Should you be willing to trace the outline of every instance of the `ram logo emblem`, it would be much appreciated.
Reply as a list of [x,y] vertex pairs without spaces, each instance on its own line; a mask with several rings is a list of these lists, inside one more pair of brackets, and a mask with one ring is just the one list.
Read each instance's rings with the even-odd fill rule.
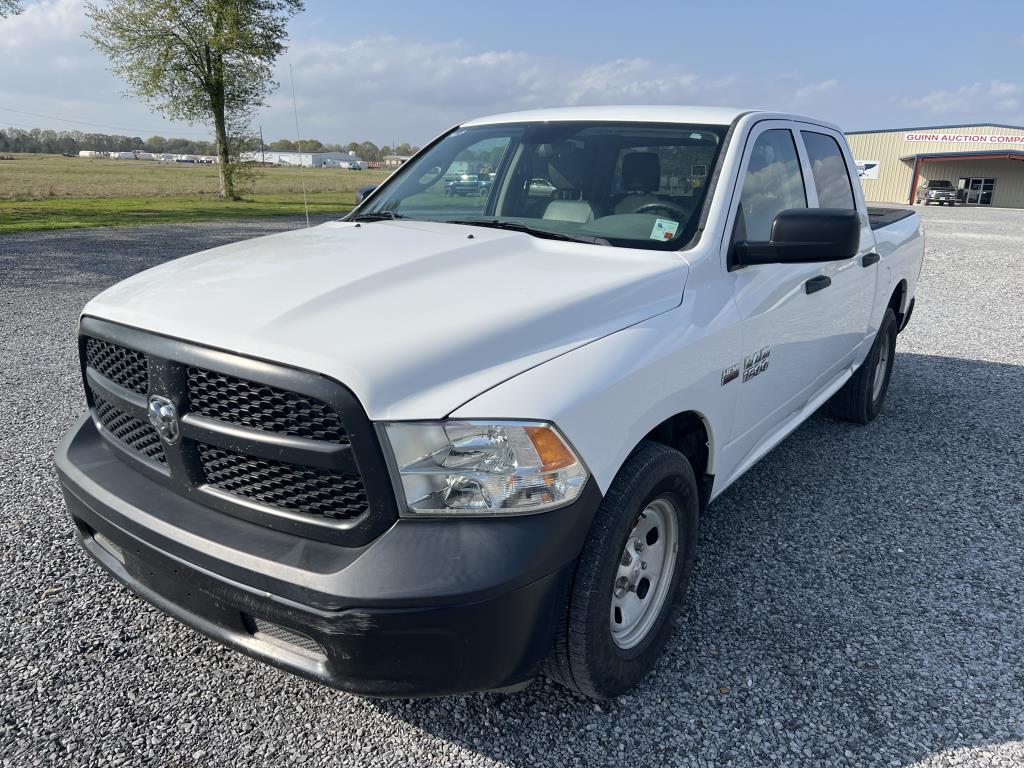
[[172,445],[178,440],[180,433],[177,411],[171,400],[163,396],[151,395],[148,402],[148,417],[151,424],[165,442]]

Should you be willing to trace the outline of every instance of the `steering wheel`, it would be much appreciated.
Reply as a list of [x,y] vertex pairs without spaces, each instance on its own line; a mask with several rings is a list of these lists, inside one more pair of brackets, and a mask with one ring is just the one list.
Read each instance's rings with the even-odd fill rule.
[[649,213],[658,210],[664,211],[680,219],[685,219],[689,216],[685,209],[678,205],[667,201],[659,201],[642,205],[633,211],[634,214]]

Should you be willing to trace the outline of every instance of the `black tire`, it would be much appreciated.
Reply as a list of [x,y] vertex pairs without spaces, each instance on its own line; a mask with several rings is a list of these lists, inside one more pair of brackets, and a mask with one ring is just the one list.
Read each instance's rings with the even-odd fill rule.
[[[855,423],[866,424],[873,420],[881,410],[889,385],[893,369],[897,331],[897,320],[892,308],[887,308],[882,322],[868,356],[847,383],[835,394],[830,402],[830,411],[836,418]],[[887,358],[883,369],[879,369],[879,360],[883,353]],[[883,378],[880,386],[876,388],[876,378],[880,372]]]
[[[545,667],[544,674],[566,687],[591,698],[608,699],[627,691],[649,673],[660,656],[671,633],[673,615],[685,596],[695,560],[699,503],[696,481],[690,464],[682,454],[662,444],[644,441],[635,451],[618,473],[598,510],[578,561],[554,647]],[[672,577],[657,617],[639,643],[627,649],[621,648],[613,638],[611,627],[612,597],[618,566],[629,536],[641,513],[651,502],[660,499],[670,499],[677,519],[678,543]]]

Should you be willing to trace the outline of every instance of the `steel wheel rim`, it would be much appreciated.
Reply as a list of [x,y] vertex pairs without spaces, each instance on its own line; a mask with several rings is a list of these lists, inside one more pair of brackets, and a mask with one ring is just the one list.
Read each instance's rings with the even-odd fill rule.
[[652,501],[640,514],[628,536],[620,556],[612,591],[609,620],[612,637],[616,645],[623,649],[633,648],[645,639],[656,622],[670,593],[678,550],[678,518],[674,504],[663,495]]
[[873,387],[873,401],[877,401],[881,394],[888,366],[890,353],[890,343],[889,334],[884,334],[881,340],[881,346],[879,352],[879,357],[874,370]]

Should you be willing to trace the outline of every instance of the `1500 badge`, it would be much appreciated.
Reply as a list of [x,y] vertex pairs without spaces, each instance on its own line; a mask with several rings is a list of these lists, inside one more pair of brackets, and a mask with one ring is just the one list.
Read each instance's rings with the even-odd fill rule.
[[764,347],[756,353],[747,357],[744,361],[743,383],[765,371],[769,366],[770,347]]

